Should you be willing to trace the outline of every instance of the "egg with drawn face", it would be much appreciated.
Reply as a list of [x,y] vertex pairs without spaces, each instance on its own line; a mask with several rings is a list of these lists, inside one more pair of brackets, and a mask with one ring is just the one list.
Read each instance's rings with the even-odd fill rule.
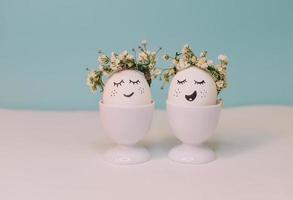
[[141,72],[134,70],[123,70],[112,75],[106,82],[103,94],[102,100],[104,104],[111,104],[123,106],[126,105],[136,105],[151,104],[151,91],[149,86],[144,76]]
[[216,104],[217,98],[217,91],[215,82],[209,74],[203,70],[196,67],[190,67],[178,72],[174,77],[171,82],[169,91],[168,96],[168,102],[179,105],[212,105]]

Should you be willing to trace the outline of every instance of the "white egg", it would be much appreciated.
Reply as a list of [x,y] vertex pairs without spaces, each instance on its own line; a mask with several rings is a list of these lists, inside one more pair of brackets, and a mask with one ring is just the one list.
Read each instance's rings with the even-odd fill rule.
[[211,105],[216,104],[217,98],[217,91],[215,82],[209,74],[203,70],[196,67],[190,67],[186,69],[178,72],[174,77],[171,82],[168,95],[168,101],[171,103],[181,105]]
[[102,100],[103,98],[103,103],[107,104],[122,105],[120,106],[127,105],[136,105],[151,104],[151,91],[149,86],[142,72],[134,70],[123,70],[112,75],[106,82],[104,90]]

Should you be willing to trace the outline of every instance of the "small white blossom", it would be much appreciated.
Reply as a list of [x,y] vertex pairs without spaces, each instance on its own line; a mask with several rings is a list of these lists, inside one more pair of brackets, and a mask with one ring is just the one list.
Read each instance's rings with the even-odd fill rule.
[[96,91],[97,87],[96,83],[99,81],[97,74],[96,76],[96,71],[92,70],[88,73],[88,75],[86,81],[87,85],[91,88],[92,92]]
[[153,69],[155,67],[155,63],[150,63],[149,65],[149,69]]
[[218,88],[222,88],[224,85],[224,81],[222,80],[220,80],[216,82],[216,84]]
[[180,70],[188,68],[190,65],[186,60],[182,59],[180,59],[178,64],[176,66],[177,70]]
[[147,45],[147,41],[146,40],[142,40],[141,43],[142,45],[146,46]]
[[224,69],[228,68],[227,67],[227,64],[223,64],[222,67]]
[[228,57],[224,55],[223,56],[222,54],[218,56],[218,60],[225,63],[228,63]]
[[148,56],[145,52],[141,52],[141,54],[140,52],[138,57],[139,61],[147,61],[148,60]]
[[207,69],[208,68],[208,64],[207,63],[203,63],[200,67],[203,69]]
[[220,72],[219,73],[226,76],[227,72],[226,69],[220,66],[221,67],[219,67],[216,69]]
[[185,49],[189,48],[189,46],[190,45],[186,44],[182,47]]
[[124,51],[118,55],[119,60],[120,60],[124,61],[128,54],[128,52],[126,51]]
[[207,63],[210,67],[211,66],[213,65],[213,61],[212,60],[208,60]]
[[111,59],[110,57],[111,63],[115,63],[117,58],[117,53],[116,55],[113,51],[111,54]]
[[181,52],[183,54],[189,54],[187,53],[191,51],[191,50],[188,44],[185,44],[182,49]]
[[169,60],[170,56],[167,54],[166,54],[162,56],[162,59],[165,61]]
[[191,59],[191,60],[194,64],[197,60],[197,59],[194,55]]
[[151,63],[155,63],[157,58],[156,52],[150,52],[149,55],[149,60]]
[[179,61],[175,59],[174,58],[172,62],[174,65],[178,65]]
[[134,59],[133,55],[129,54],[126,56],[127,61],[128,60],[133,60]]
[[197,63],[198,66],[200,66],[204,64],[205,62],[206,64],[206,59],[204,58],[200,58]]
[[109,62],[109,58],[105,55],[101,55],[98,57],[98,61],[102,64],[107,64]]

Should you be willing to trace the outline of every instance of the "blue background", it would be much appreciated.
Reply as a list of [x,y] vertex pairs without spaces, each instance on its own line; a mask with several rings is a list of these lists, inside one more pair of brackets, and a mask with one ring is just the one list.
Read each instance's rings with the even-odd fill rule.
[[[86,67],[93,68],[97,66],[97,50],[102,49],[106,52],[128,50],[137,46],[142,39],[147,39],[153,48],[163,46],[164,52],[173,53],[180,49],[185,43],[189,43],[197,53],[203,50],[208,50],[210,58],[215,60],[218,54],[223,53],[229,56],[230,60],[229,71],[229,89],[223,91],[222,97],[226,105],[231,106],[258,104],[293,104],[292,88],[293,84],[293,68],[292,64],[293,52],[293,0],[274,1],[270,0],[262,1],[234,1],[230,0],[222,1],[191,1],[186,0],[168,1],[158,1],[154,0],[134,1],[62,0],[0,0],[0,108],[6,108],[68,110],[96,109],[100,94],[92,94],[85,84]],[[163,91],[159,90],[160,83],[156,82],[152,89],[158,108],[164,108],[167,88]]]

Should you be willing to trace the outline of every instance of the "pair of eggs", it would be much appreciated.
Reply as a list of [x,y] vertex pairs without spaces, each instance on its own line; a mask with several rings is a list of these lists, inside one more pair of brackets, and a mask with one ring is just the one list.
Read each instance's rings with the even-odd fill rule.
[[[217,92],[216,85],[214,81],[210,75],[206,72],[196,67],[191,67],[178,72],[173,78],[170,85],[168,96],[168,102],[173,104],[182,105],[212,105],[216,104],[217,98]],[[126,70],[113,74],[107,81],[104,89],[103,98],[103,103],[108,104],[121,105],[119,106],[128,105],[139,105],[150,104],[152,100],[150,88],[144,76],[141,72],[133,70]]]

